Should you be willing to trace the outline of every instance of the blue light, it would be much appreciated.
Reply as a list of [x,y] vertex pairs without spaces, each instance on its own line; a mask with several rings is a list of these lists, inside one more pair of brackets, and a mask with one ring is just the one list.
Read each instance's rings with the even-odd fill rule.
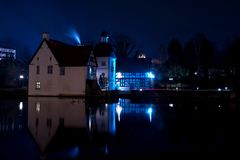
[[153,79],[151,78],[155,78],[155,75],[151,72],[147,72],[147,77]]
[[152,121],[152,113],[153,111],[151,107],[149,108],[148,108],[147,112],[149,115],[149,119],[151,123]]
[[70,35],[69,36],[73,38],[74,38],[74,39],[79,46],[81,43],[80,36],[76,30],[72,28],[70,31]]
[[80,150],[79,152],[79,147],[77,146],[75,147],[73,147],[73,148],[68,151],[70,152],[68,152],[70,157],[72,158],[76,158],[79,154]]

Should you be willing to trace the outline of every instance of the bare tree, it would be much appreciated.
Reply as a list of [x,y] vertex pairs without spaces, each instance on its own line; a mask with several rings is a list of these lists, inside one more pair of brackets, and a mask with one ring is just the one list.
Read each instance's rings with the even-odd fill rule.
[[135,41],[131,38],[128,36],[124,34],[115,34],[111,37],[111,41],[115,50],[116,55],[119,59],[120,57],[123,58],[127,58],[133,53],[135,53],[136,47]]

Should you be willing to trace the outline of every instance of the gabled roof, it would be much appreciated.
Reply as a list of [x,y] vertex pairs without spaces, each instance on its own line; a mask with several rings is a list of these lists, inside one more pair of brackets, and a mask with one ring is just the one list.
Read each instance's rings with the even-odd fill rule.
[[116,71],[119,72],[149,72],[151,65],[151,59],[149,58],[139,58],[141,59],[137,58],[118,58],[116,62],[117,63],[116,66]]
[[109,43],[101,42],[97,44],[94,49],[94,55],[97,57],[111,57],[116,58],[115,54],[114,54],[112,45]]
[[92,54],[93,48],[92,46],[75,46],[64,43],[59,41],[53,40],[52,39],[48,40],[44,39],[41,43],[39,47],[33,57],[37,54],[38,51],[41,47],[44,41],[45,42],[46,42],[52,53],[58,62],[60,66],[86,66],[88,62],[91,52]]

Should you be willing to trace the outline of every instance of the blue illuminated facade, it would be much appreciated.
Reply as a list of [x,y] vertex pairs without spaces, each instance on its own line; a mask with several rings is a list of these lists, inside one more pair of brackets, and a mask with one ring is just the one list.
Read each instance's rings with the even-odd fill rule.
[[145,59],[133,58],[129,58],[127,59],[123,59],[117,60],[116,82],[117,89],[122,90],[134,90],[145,89],[149,89],[153,87],[153,80],[155,77],[155,76],[151,70],[151,59],[143,58]]

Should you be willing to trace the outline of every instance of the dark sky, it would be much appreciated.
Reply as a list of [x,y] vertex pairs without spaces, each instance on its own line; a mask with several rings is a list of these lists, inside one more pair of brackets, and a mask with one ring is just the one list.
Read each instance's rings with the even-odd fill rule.
[[228,41],[235,36],[240,35],[240,0],[101,0],[24,0],[1,0],[0,9],[1,28],[0,33],[0,42],[8,40],[13,41],[29,48],[32,53],[35,51],[41,40],[41,33],[45,31],[50,33],[51,38],[71,43],[75,42],[70,36],[72,31],[75,30],[79,33],[82,42],[98,42],[100,31],[107,30],[110,34],[121,33],[127,35],[136,41],[137,46],[143,49],[150,56],[155,57],[159,57],[159,49],[160,45],[167,45],[172,38],[179,38],[184,43],[192,37],[197,32],[202,32],[220,48]]

